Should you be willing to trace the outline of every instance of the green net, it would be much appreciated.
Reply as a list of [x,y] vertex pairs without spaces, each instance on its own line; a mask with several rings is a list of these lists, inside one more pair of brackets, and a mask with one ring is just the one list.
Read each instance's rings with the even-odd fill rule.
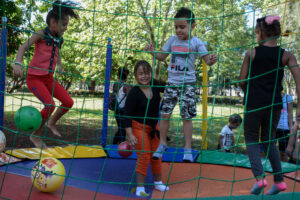
[[[190,169],[195,168],[191,175],[176,179],[181,164],[176,163],[171,152],[172,161],[163,164],[163,182],[170,186],[170,192],[152,193],[153,199],[273,199],[264,195],[256,197],[248,195],[255,181],[249,169],[245,176],[240,176],[242,172],[240,167],[251,168],[247,159],[243,125],[236,129],[234,145],[230,148],[232,153],[224,153],[217,149],[220,132],[232,114],[238,114],[242,116],[247,112],[242,104],[244,95],[239,86],[239,75],[244,56],[247,50],[256,46],[255,30],[256,18],[267,15],[280,14],[282,30],[291,29],[288,37],[281,37],[278,41],[281,47],[293,53],[299,60],[299,22],[297,18],[300,7],[300,1],[296,0],[285,1],[275,0],[216,0],[212,1],[158,0],[81,0],[71,6],[79,16],[79,20],[71,19],[64,37],[62,48],[58,50],[58,55],[62,57],[63,74],[57,68],[54,76],[68,92],[74,101],[74,105],[56,124],[63,137],[55,137],[48,128],[43,128],[41,138],[48,146],[83,146],[98,149],[103,139],[103,129],[104,105],[109,99],[105,98],[107,38],[111,38],[112,52],[110,78],[110,92],[115,84],[119,90],[122,84],[118,77],[118,68],[123,67],[129,68],[128,85],[132,86],[137,85],[133,71],[135,63],[139,60],[144,59],[151,63],[153,68],[153,79],[167,80],[167,67],[170,61],[170,55],[163,63],[156,59],[160,50],[171,36],[175,35],[174,24],[174,16],[180,7],[186,7],[194,11],[196,26],[194,30],[190,29],[190,35],[198,37],[205,43],[209,53],[217,53],[217,63],[207,67],[202,59],[197,59],[195,63],[196,82],[195,87],[197,103],[197,116],[192,119],[193,125],[192,148],[198,151],[198,159],[192,164],[185,164],[186,174]],[[52,9],[53,2],[45,0],[27,1],[16,0],[16,1],[1,0],[1,15],[8,18],[7,23],[1,22],[8,29],[8,48],[5,91],[1,91],[5,95],[3,131],[7,139],[7,150],[34,147],[29,138],[32,134],[19,130],[14,123],[14,114],[21,107],[29,105],[41,110],[45,107],[26,87],[27,69],[33,55],[33,46],[25,53],[23,61],[24,77],[17,79],[13,76],[12,67],[15,60],[18,47],[34,35],[46,27],[46,13]],[[168,145],[174,148],[176,154],[184,145],[183,124],[180,111],[181,104],[177,103],[169,120]],[[103,180],[111,158],[105,156],[103,166],[99,170],[99,177],[95,180],[84,179],[71,175],[73,161],[65,175],[65,180],[73,179],[96,183],[94,200],[100,190],[102,183],[136,185],[134,173],[130,177],[130,183]],[[104,142],[108,145],[102,147],[107,151],[111,149],[118,127],[116,120],[118,117],[116,104],[113,110],[108,110],[107,137]],[[288,192],[277,195],[275,199],[298,199],[300,187],[296,179],[290,179]],[[288,67],[284,67],[285,74],[283,83],[286,93],[293,94],[296,98],[295,84]],[[215,168],[216,172],[207,170],[214,165],[230,165],[230,177],[226,178],[220,175],[225,168]],[[273,175],[269,163],[264,160],[265,176],[269,179]],[[298,171],[298,166],[283,164],[283,172]],[[152,44],[155,48],[154,52],[144,51],[145,44]],[[131,193],[131,187],[128,187],[125,197],[129,199],[135,197]],[[60,102],[53,98],[56,109],[60,107]],[[226,185],[226,194],[222,193],[222,187],[217,184]],[[148,100],[145,117],[149,111],[150,100]],[[34,192],[32,185],[27,198]],[[244,185],[242,191],[238,189],[240,185]],[[61,20],[59,20],[60,32],[62,27]],[[4,170],[3,184],[7,171]],[[185,71],[183,80],[185,81],[187,71]],[[64,199],[64,191],[59,198]],[[149,53],[155,53],[153,59]],[[203,187],[204,183],[212,186]],[[174,190],[179,192],[169,195]],[[269,149],[264,156],[268,157]],[[188,64],[188,56],[184,63]],[[154,183],[146,183],[148,187]],[[76,158],[75,153],[70,158]],[[183,98],[182,91],[179,99]],[[44,150],[39,153],[41,157]],[[194,186],[189,190],[190,184]],[[121,70],[121,76],[125,72]],[[183,83],[180,87],[185,88]]]

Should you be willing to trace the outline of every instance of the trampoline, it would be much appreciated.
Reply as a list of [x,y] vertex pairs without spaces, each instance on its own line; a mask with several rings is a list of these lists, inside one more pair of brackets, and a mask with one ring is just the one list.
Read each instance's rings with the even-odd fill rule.
[[[131,190],[135,187],[135,175],[136,153],[127,159],[121,158],[116,153],[117,145],[111,145],[106,156],[91,158],[73,158],[59,159],[64,164],[66,171],[65,183],[59,189],[52,193],[42,193],[32,186],[30,175],[30,171],[36,160],[28,160],[28,159],[0,167],[0,176],[2,184],[2,188],[1,197],[5,199],[65,199],[79,200],[82,199],[102,199],[106,200],[111,199],[115,200],[124,199],[128,199],[132,200],[139,199]],[[205,151],[199,155],[195,163],[168,162],[168,160],[175,159],[182,156],[181,150],[170,149],[164,155],[162,180],[169,185],[171,189],[166,192],[162,192],[153,190],[153,180],[150,168],[146,179],[146,191],[152,195],[148,198],[143,199],[205,199],[215,198],[224,199],[230,197],[234,199],[257,199],[260,198],[249,194],[254,181],[251,170],[247,166],[248,160],[246,155],[240,155],[235,161],[235,168],[230,161],[234,161],[234,154],[223,153],[215,151]],[[285,179],[288,186],[288,190],[276,196],[276,199],[296,199],[300,198],[300,193],[295,191],[300,191],[300,183],[290,178]],[[285,173],[297,170],[298,166],[293,164],[283,163]],[[266,173],[266,178],[271,184],[273,178],[270,173]],[[219,162],[220,157],[227,162]],[[266,171],[270,166],[266,163]],[[264,195],[264,199],[272,198]]]

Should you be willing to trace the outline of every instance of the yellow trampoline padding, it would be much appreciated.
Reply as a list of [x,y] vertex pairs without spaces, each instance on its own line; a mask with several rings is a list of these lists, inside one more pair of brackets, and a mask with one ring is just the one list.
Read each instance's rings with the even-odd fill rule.
[[67,146],[65,147],[56,147],[44,149],[43,148],[42,153],[40,148],[27,148],[19,149],[7,150],[6,153],[10,155],[14,156],[18,158],[37,159],[39,159],[42,157],[66,158],[91,158],[106,157],[107,155],[104,150],[102,146],[89,146],[91,147],[85,146]]

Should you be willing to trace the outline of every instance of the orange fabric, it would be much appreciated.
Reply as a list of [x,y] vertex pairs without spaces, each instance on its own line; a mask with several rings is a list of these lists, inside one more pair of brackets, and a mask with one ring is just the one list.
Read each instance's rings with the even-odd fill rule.
[[[152,174],[161,174],[161,159],[157,160],[153,160],[152,157],[154,151],[158,148],[160,141],[156,134],[154,138],[152,140],[149,133],[153,130],[152,129],[149,125],[144,125],[136,121],[132,120],[132,130],[135,137],[137,138],[138,142],[135,146],[135,149],[137,153],[138,158],[137,159],[137,167],[136,171],[146,176],[147,174],[147,170],[150,162],[151,166]],[[159,128],[157,125],[156,129],[159,130]]]

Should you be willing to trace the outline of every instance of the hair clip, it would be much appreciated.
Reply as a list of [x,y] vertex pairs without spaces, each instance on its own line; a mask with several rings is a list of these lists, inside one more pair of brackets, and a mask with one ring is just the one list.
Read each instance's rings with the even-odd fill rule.
[[269,25],[273,24],[274,21],[280,21],[280,17],[278,16],[269,16],[265,18],[265,22]]

